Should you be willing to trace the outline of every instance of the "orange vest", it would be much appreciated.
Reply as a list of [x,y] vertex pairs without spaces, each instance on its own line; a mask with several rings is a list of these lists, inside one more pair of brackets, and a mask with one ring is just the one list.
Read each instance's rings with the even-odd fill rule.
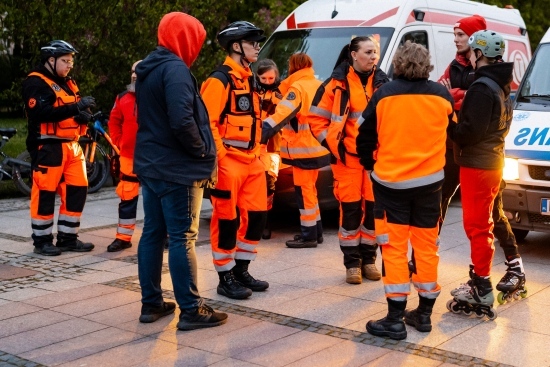
[[[86,124],[79,124],[73,117],[57,122],[41,122],[40,127],[40,139],[50,138],[54,138],[76,140],[81,136],[86,134],[87,126]],[[32,72],[28,76],[36,76],[41,78],[47,84],[51,87],[56,96],[56,101],[53,106],[54,107],[77,103],[80,99],[79,90],[76,84],[72,79],[67,81],[67,85],[73,93],[73,95],[68,94],[65,90],[58,86],[54,81],[40,73],[36,72]]]
[[364,88],[360,79],[351,65],[349,66],[345,80],[330,78],[320,87],[319,91],[325,90],[319,101],[314,101],[310,111],[310,125],[314,134],[321,143],[324,139],[333,155],[345,163],[345,153],[357,156],[356,141],[358,133],[358,126],[357,121],[364,111],[374,92],[373,80],[374,76],[374,70],[368,80],[367,84]]

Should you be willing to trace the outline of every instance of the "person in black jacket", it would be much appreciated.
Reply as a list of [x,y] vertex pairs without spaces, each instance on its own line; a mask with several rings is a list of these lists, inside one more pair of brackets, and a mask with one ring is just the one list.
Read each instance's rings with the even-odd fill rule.
[[206,37],[206,32],[202,24],[192,16],[179,12],[172,12],[163,17],[158,28],[158,47],[137,66],[136,101],[138,108],[138,128],[134,161],[134,171],[141,183],[145,216],[143,232],[138,247],[138,272],[142,295],[141,322],[149,323],[174,312],[175,306],[174,302],[164,302],[161,287],[161,273],[164,247],[163,243],[167,231],[169,236],[168,261],[175,297],[181,311],[177,329],[187,330],[221,325],[227,321],[227,314],[216,312],[204,303],[198,292],[195,244],[198,235],[199,219],[204,187],[211,181],[216,168],[216,152],[207,112],[198,90],[197,83],[189,68],[196,59]]
[[450,130],[450,136],[454,143],[454,160],[460,167],[460,179],[464,227],[471,246],[471,259],[474,267],[470,272],[471,281],[450,292],[456,301],[468,310],[482,308],[491,317],[489,309],[494,302],[493,292],[490,275],[494,253],[492,212],[494,200],[499,191],[504,163],[504,140],[509,130],[512,118],[512,110],[510,98],[510,86],[512,79],[513,63],[502,62],[505,45],[503,37],[494,31],[486,30],[474,33],[468,41],[472,50],[472,65],[475,65],[475,82],[468,88],[459,116],[459,123]]

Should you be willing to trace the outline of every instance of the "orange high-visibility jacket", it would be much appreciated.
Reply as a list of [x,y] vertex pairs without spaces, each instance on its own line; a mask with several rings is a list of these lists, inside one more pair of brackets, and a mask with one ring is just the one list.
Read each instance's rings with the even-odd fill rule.
[[[40,122],[40,139],[56,138],[63,139],[78,140],[78,138],[86,133],[87,128],[87,124],[80,124],[72,117],[56,122]],[[53,106],[54,107],[77,103],[80,99],[79,90],[75,82],[71,79],[66,82],[73,94],[72,95],[67,93],[64,89],[59,87],[54,81],[42,74],[37,72],[32,72],[27,76],[36,76],[41,78],[45,83],[51,87],[56,96],[56,101]]]
[[448,90],[441,84],[423,79],[410,80],[396,79],[390,83],[383,85],[375,94],[359,121],[360,125],[357,146],[362,165],[368,170],[373,170],[371,177],[378,182],[390,188],[401,189],[423,186],[440,181],[444,178],[445,150],[446,132],[449,125],[456,123],[453,100]]
[[290,86],[282,101],[278,104],[274,114],[263,121],[263,129],[277,131],[282,128],[282,137],[281,150],[280,154],[283,162],[304,169],[313,169],[325,166],[330,163],[330,152],[318,142],[311,132],[308,121],[309,112],[312,100],[321,82],[315,78],[313,68],[306,68],[293,73],[287,80],[287,84]]
[[369,78],[366,87],[363,86],[359,77],[349,63],[345,62],[335,68],[332,75],[319,88],[312,103],[309,120],[312,132],[323,145],[328,146],[333,155],[345,163],[345,153],[357,156],[356,145],[356,140],[358,129],[357,121],[365,109],[374,91],[374,80],[378,71],[376,67]]
[[201,87],[201,94],[208,112],[213,135],[216,145],[218,160],[222,159],[226,154],[230,154],[245,162],[249,162],[260,156],[261,123],[258,97],[253,93],[251,84],[252,70],[243,67],[228,56],[221,68],[211,74]]

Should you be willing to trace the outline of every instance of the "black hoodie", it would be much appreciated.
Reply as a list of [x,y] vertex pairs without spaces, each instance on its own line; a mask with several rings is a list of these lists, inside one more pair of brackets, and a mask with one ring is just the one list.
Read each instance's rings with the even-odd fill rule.
[[475,81],[482,77],[487,77],[497,83],[501,90],[497,92],[484,83],[474,82],[466,93],[459,116],[459,122],[449,131],[451,138],[455,144],[454,151],[455,162],[460,166],[474,168],[491,170],[503,168],[504,162],[504,140],[509,130],[512,119],[512,110],[510,98],[510,85],[512,80],[513,64],[501,62],[480,67],[475,72]]

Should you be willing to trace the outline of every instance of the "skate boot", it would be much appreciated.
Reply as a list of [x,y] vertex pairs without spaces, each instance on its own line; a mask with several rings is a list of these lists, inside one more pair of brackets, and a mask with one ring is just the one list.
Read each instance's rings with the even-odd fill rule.
[[458,287],[450,291],[450,294],[454,297],[456,293],[457,293],[464,290],[468,290],[471,288],[472,280],[473,277],[475,273],[474,271],[474,267],[471,263],[469,266],[469,275],[470,279],[465,283],[460,284]]
[[370,320],[366,325],[367,332],[375,336],[388,337],[395,340],[401,340],[407,338],[407,332],[403,318],[404,313],[407,301],[398,301],[387,298],[388,306],[388,312],[387,316],[379,320]]
[[497,312],[492,306],[494,302],[494,296],[491,281],[489,277],[481,277],[473,274],[470,287],[467,289],[465,286],[459,290],[457,288],[453,299],[447,302],[447,309],[454,313],[462,313],[469,316],[474,312],[478,318],[487,315],[490,320],[494,320],[497,316]]
[[526,278],[521,266],[520,259],[515,259],[509,262],[505,262],[508,268],[506,272],[495,288],[500,291],[497,296],[497,300],[500,305],[510,301],[527,297],[527,289],[525,285]]

